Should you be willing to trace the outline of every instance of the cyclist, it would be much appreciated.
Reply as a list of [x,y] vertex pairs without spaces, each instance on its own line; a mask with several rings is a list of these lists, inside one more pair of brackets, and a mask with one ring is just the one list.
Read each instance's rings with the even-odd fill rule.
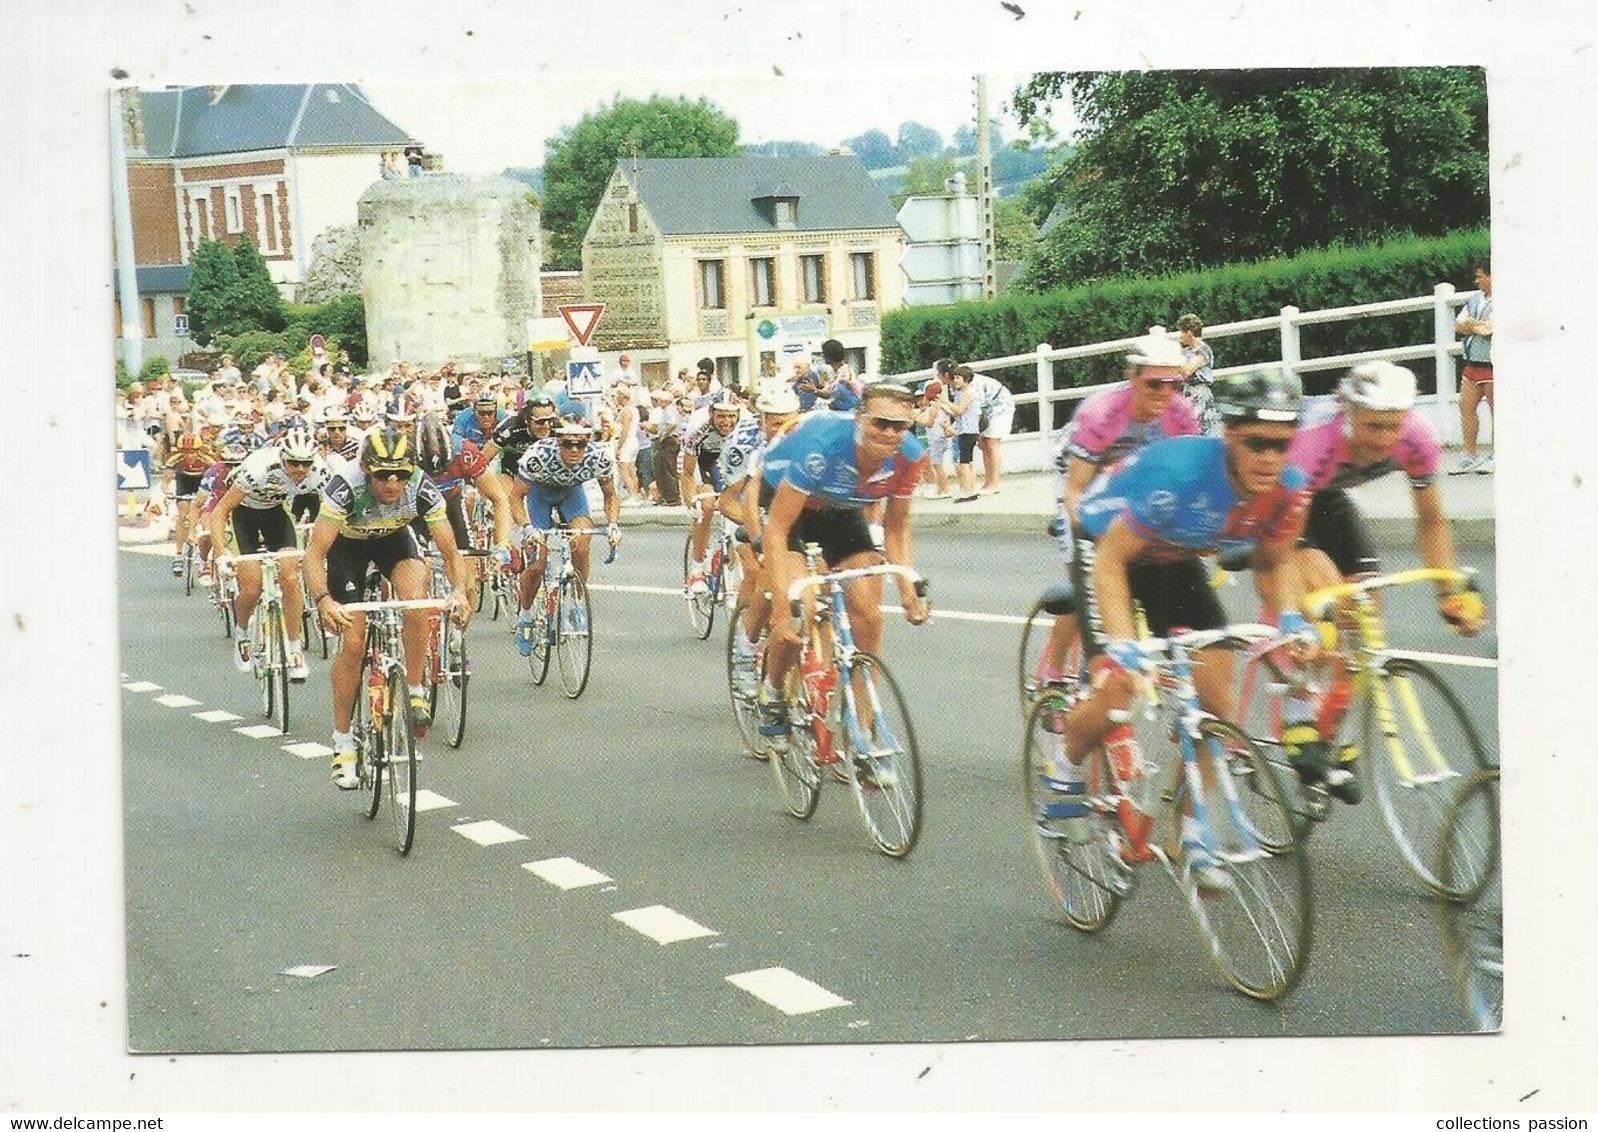
[[553,429],[558,423],[559,412],[553,399],[544,395],[528,398],[520,410],[503,415],[483,446],[484,455],[491,461],[498,455],[498,474],[509,480],[515,476],[523,455],[537,441],[550,439]]
[[[496,558],[502,566],[510,566],[512,530],[508,500],[500,480],[489,471],[490,460],[472,440],[458,441],[452,433],[446,431],[436,417],[424,418],[419,431],[419,462],[422,469],[437,485],[446,502],[447,516],[458,547],[463,550],[472,548],[463,505],[463,489],[466,483],[472,483],[492,506]],[[417,531],[419,539],[427,537],[424,526]],[[471,581],[475,589],[475,574],[470,574]]]
[[472,411],[457,414],[453,423],[453,434],[457,440],[474,442],[480,449],[486,446],[501,422],[511,414],[499,409],[497,396],[486,386],[472,401]]
[[[314,437],[308,428],[300,427],[285,433],[280,446],[261,448],[245,459],[229,478],[227,490],[209,516],[213,545],[224,548],[228,521],[232,519],[235,540],[240,554],[298,549],[294,525],[285,504],[301,496],[319,492],[327,481],[327,468],[318,453]],[[262,584],[260,563],[248,562],[238,564],[238,593],[234,603],[236,664],[240,672],[250,672],[251,660],[247,626],[259,600]],[[309,676],[301,639],[303,602],[300,586],[289,570],[284,570],[285,582],[282,586],[290,678],[298,684]]]
[[[773,595],[767,653],[767,679],[760,690],[761,733],[781,744],[789,729],[782,687],[802,645],[785,600],[789,586],[804,575],[803,547],[807,542],[821,545],[823,561],[832,569],[853,569],[887,561],[908,567],[914,564],[909,515],[926,458],[925,446],[910,433],[916,417],[915,394],[905,386],[880,382],[867,387],[856,415],[820,411],[808,416],[766,451],[762,476],[772,492],[763,538],[767,587]],[[846,600],[857,643],[864,652],[877,653],[881,645],[881,578],[865,578],[848,587]],[[911,582],[897,577],[903,614],[911,624],[922,624],[930,614],[930,605],[916,595]],[[884,551],[877,551],[862,508],[886,499]]]
[[790,385],[776,381],[767,383],[756,398],[757,417],[742,419],[723,447],[719,468],[724,486],[718,505],[728,518],[742,526],[750,541],[736,544],[743,566],[742,601],[745,606],[742,634],[732,639],[735,676],[740,693],[752,696],[756,693],[756,642],[769,617],[771,600],[762,579],[761,562],[754,546],[764,527],[763,515],[774,491],[763,482],[761,470],[765,449],[799,422],[800,398]]
[[212,559],[214,552],[209,517],[226,491],[230,475],[257,446],[257,437],[232,429],[222,434],[218,441],[219,458],[201,478],[194,504],[194,523],[198,536],[198,549],[202,565],[198,578],[202,584],[209,584],[214,576]]
[[175,476],[173,493],[176,504],[175,553],[171,568],[174,576],[182,577],[189,534],[196,514],[195,500],[203,475],[218,459],[216,448],[195,432],[186,431],[173,442],[164,464]]
[[691,565],[685,584],[687,594],[696,596],[708,593],[706,556],[712,509],[705,507],[695,508],[694,497],[700,490],[700,481],[719,494],[722,487],[719,460],[727,438],[733,431],[741,416],[741,407],[730,391],[720,390],[715,393],[704,407],[697,409],[687,422],[680,458],[681,498],[694,516],[691,538]]
[[[450,614],[464,624],[471,614],[466,598],[466,572],[446,516],[445,502],[436,485],[421,472],[409,434],[387,427],[372,432],[365,440],[358,466],[328,480],[319,514],[311,533],[305,563],[307,586],[324,628],[342,635],[342,645],[330,665],[333,709],[332,772],[334,784],[343,791],[358,788],[356,749],[351,724],[364,650],[366,615],[346,611],[343,604],[360,600],[369,568],[387,577],[398,600],[424,599],[430,579],[409,523],[420,515],[441,554],[452,589],[448,602]],[[417,737],[425,736],[431,717],[424,673],[429,617],[426,610],[404,611],[405,669]]]
[[358,462],[361,444],[364,436],[357,437],[350,434],[348,413],[341,407],[333,406],[326,410],[323,421],[327,445],[327,460],[331,472],[341,472]]
[[[620,501],[615,486],[615,463],[603,446],[593,441],[593,428],[576,413],[562,421],[553,438],[536,442],[523,454],[510,490],[510,509],[523,525],[520,542],[531,542],[535,532],[550,530],[552,512],[558,512],[561,524],[573,530],[587,532],[594,526],[584,485],[592,479],[600,484],[607,521],[607,538],[612,549],[620,546],[622,539],[619,523]],[[530,556],[520,579],[516,648],[521,655],[531,655],[533,640],[533,608],[543,579],[544,557],[548,549],[540,543]],[[572,542],[572,564],[586,583],[590,562],[589,537],[585,534]]]
[[[1068,526],[1075,526],[1080,499],[1091,482],[1127,454],[1155,440],[1178,435],[1198,435],[1201,431],[1196,411],[1186,398],[1174,395],[1183,387],[1182,350],[1175,342],[1160,336],[1149,336],[1135,341],[1132,352],[1125,355],[1124,385],[1113,386],[1085,399],[1061,434],[1055,447],[1054,464],[1060,486],[1059,508]],[[1057,617],[1044,653],[1043,680],[1058,680],[1062,675],[1065,657],[1076,637],[1074,617],[1067,615]],[[1073,545],[1068,536],[1062,540],[1067,553]]]
[[[1081,498],[1072,573],[1090,689],[1064,720],[1064,760],[1056,753],[1048,788],[1067,797],[1084,793],[1081,764],[1095,747],[1135,742],[1127,724],[1112,725],[1111,712],[1125,711],[1135,696],[1143,664],[1135,639],[1134,601],[1142,604],[1152,635],[1165,637],[1178,625],[1198,630],[1223,627],[1227,619],[1206,577],[1201,554],[1252,548],[1255,583],[1266,606],[1279,612],[1280,629],[1291,634],[1305,633],[1308,624],[1297,608],[1302,590],[1291,557],[1309,505],[1308,477],[1287,460],[1303,397],[1297,377],[1278,370],[1258,370],[1217,379],[1213,389],[1224,426],[1222,437],[1182,436],[1156,441],[1128,455],[1114,471],[1093,483]],[[1230,653],[1212,651],[1195,658],[1193,678],[1202,704],[1222,717],[1232,716]],[[1181,841],[1187,869],[1201,887],[1223,890],[1231,883],[1203,845],[1195,819],[1184,814]],[[1074,817],[1085,813],[1079,802],[1049,808],[1051,816]]]
[[[1296,560],[1306,591],[1380,573],[1381,562],[1347,489],[1401,469],[1409,479],[1415,513],[1416,545],[1427,568],[1457,570],[1455,546],[1436,482],[1442,448],[1434,431],[1414,410],[1417,382],[1411,370],[1383,360],[1356,365],[1342,380],[1335,395],[1308,399],[1288,459],[1307,473],[1313,497]],[[1299,776],[1306,782],[1325,782],[1329,793],[1351,805],[1361,800],[1356,767],[1357,747],[1344,745],[1332,760],[1327,743],[1315,724],[1303,719],[1283,728],[1282,742]],[[1486,610],[1479,594],[1438,582],[1439,615],[1462,635],[1475,635],[1485,623]]]

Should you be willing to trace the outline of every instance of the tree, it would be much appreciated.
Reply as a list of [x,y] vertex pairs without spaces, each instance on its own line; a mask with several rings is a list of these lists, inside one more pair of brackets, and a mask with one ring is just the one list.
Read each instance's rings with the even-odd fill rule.
[[873,129],[859,135],[844,139],[841,144],[853,152],[867,170],[889,168],[902,163],[901,155],[889,137],[881,130]]
[[896,211],[910,196],[940,195],[945,191],[943,183],[959,171],[959,163],[952,154],[933,157],[919,155],[910,161],[901,190],[892,196],[892,203]]
[[542,223],[550,238],[545,258],[555,268],[569,270],[581,268],[581,245],[603,192],[620,159],[631,158],[738,156],[738,122],[706,100],[670,99],[656,94],[646,101],[616,97],[610,104],[585,115],[546,143]]
[[1021,196],[1015,195],[996,201],[994,209],[995,241],[995,254],[997,259],[1012,260],[1026,260],[1037,239],[1038,224],[1029,216]]
[[1483,225],[1488,217],[1485,74],[1478,68],[1386,68],[1132,73],[1051,73],[1035,75],[1012,98],[1023,125],[1044,114],[1052,100],[1068,93],[1082,126],[1078,147],[1066,158],[1056,182],[1066,219],[1049,231],[1020,281],[1026,289],[1039,290],[1116,275],[1151,275],[1282,255],[1337,243],[1366,243],[1404,232],[1428,236]]
[[197,245],[191,257],[189,288],[185,303],[185,311],[190,321],[191,333],[200,345],[208,345],[211,339],[218,334],[237,334],[247,329],[237,317],[234,303],[239,284],[237,264],[231,250],[221,241],[207,240]]
[[901,124],[898,133],[898,149],[903,159],[908,161],[917,156],[935,156],[943,150],[943,139],[937,131],[918,122],[910,121]]
[[285,317],[282,296],[273,282],[266,264],[247,234],[241,236],[233,252],[238,274],[237,314],[256,328],[277,331],[285,326]]

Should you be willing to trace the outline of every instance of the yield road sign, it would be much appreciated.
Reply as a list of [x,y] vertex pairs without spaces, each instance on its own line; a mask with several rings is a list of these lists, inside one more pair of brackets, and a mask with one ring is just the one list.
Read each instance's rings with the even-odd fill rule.
[[586,346],[605,308],[603,303],[564,304],[558,307],[558,312],[569,328],[573,337],[579,346]]

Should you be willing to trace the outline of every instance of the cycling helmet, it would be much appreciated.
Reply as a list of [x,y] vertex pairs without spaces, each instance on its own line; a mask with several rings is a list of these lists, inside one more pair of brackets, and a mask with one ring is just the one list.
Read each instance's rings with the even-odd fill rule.
[[246,444],[242,434],[232,432],[223,436],[219,445],[221,461],[230,464],[241,463],[251,451]]
[[1412,408],[1416,399],[1416,378],[1411,370],[1386,361],[1369,361],[1354,367],[1342,380],[1338,388],[1339,395],[1348,405],[1375,411],[1406,411]]
[[284,435],[281,442],[283,457],[290,460],[301,461],[310,461],[315,457],[317,450],[316,440],[310,428],[304,425],[296,425],[288,430]]
[[1239,424],[1259,421],[1268,422],[1296,423],[1302,403],[1302,386],[1298,377],[1279,369],[1263,368],[1220,377],[1213,382],[1213,397],[1225,424]]
[[418,451],[418,461],[423,471],[434,477],[442,476],[451,463],[453,454],[448,435],[436,420],[429,420],[420,428]]
[[376,418],[375,410],[369,403],[363,400],[353,409],[353,418],[356,423],[365,425],[375,422]]
[[723,389],[713,394],[708,404],[711,412],[727,412],[736,413],[740,411],[741,407],[732,390]]
[[341,406],[330,406],[323,415],[323,422],[325,426],[346,425],[348,421],[348,414]]
[[553,431],[555,435],[565,437],[577,437],[588,438],[593,434],[594,430],[592,425],[583,417],[576,415],[570,415],[560,419],[560,423]]
[[756,400],[756,411],[767,414],[786,414],[798,412],[800,408],[799,399],[796,392],[790,387],[785,385],[768,387],[759,394]]
[[481,411],[498,411],[498,399],[493,393],[485,390],[477,395],[473,402],[474,409]]
[[242,439],[247,452],[252,452],[258,450],[266,445],[267,441],[266,437],[260,433],[251,429],[243,432]]
[[1181,346],[1176,340],[1160,335],[1148,335],[1134,341],[1132,351],[1125,355],[1125,361],[1129,366],[1170,367],[1182,367],[1185,363],[1186,359]]
[[362,468],[367,471],[394,470],[408,471],[414,469],[417,464],[415,448],[408,432],[391,428],[381,428],[373,431],[366,438],[363,445],[360,460]]

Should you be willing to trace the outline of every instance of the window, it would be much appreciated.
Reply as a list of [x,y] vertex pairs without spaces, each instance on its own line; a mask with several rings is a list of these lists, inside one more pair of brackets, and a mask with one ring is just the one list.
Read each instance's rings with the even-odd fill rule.
[[188,317],[185,312],[186,308],[185,296],[177,295],[172,298],[174,329],[175,336],[185,336],[189,335]]
[[826,302],[824,255],[801,255],[800,260],[803,299],[805,303],[820,304]]
[[857,253],[850,254],[852,291],[851,296],[855,301],[875,299],[875,288],[874,253]]
[[231,234],[242,233],[244,229],[240,187],[236,186],[226,186],[224,190],[224,203],[226,231]]
[[257,186],[255,194],[258,246],[263,255],[277,255],[283,252],[277,192],[275,184]]
[[700,308],[710,310],[725,308],[723,283],[725,260],[700,260],[698,264],[698,273]]
[[718,379],[724,388],[732,389],[741,386],[741,356],[729,356],[716,359]]
[[751,305],[755,307],[771,307],[776,305],[774,284],[775,270],[775,261],[770,257],[750,260],[751,274]]
[[205,189],[190,190],[189,202],[190,226],[194,244],[214,238],[211,213],[211,206],[209,190]]
[[780,199],[775,200],[775,223],[778,228],[792,228],[796,226],[796,201],[792,199]]
[[637,204],[628,204],[628,229],[629,233],[638,233],[638,208]]
[[866,372],[866,350],[862,348],[847,348],[845,352],[847,363],[855,375]]
[[143,319],[143,335],[147,340],[156,337],[154,303],[152,298],[145,298],[141,300]]

